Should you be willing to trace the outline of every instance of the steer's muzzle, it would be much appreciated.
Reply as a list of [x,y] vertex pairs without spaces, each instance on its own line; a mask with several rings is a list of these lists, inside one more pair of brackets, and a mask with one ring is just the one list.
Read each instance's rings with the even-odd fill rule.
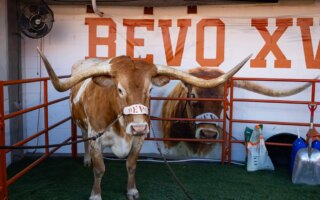
[[147,134],[149,131],[149,127],[147,122],[137,123],[131,122],[133,123],[129,123],[126,130],[127,134],[129,134],[135,136],[141,136]]
[[196,133],[195,137],[198,139],[219,139],[220,134],[218,129],[217,129],[216,125],[210,124],[199,124],[196,129]]

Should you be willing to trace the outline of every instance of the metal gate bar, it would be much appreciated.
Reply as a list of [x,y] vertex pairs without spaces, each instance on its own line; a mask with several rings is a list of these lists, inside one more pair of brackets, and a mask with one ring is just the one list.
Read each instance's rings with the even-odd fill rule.
[[150,96],[149,105],[151,105],[151,101],[168,100],[188,101],[192,100],[195,101],[222,101],[224,105],[223,110],[223,118],[221,119],[205,119],[183,118],[170,118],[154,117],[150,117],[150,121],[153,120],[162,121],[166,120],[167,121],[199,121],[218,122],[222,122],[223,124],[222,130],[223,132],[223,138],[221,139],[205,139],[183,138],[159,138],[151,137],[150,133],[147,135],[146,140],[155,141],[167,141],[188,142],[204,142],[221,143],[222,148],[221,155],[221,164],[224,164],[225,160],[226,148],[227,141],[226,124],[226,119],[229,102],[228,99],[228,85],[226,82],[224,85],[224,96],[221,98],[183,98],[161,97],[151,97]]
[[[259,120],[234,119],[233,120],[233,115],[234,109],[233,111],[234,102],[269,103],[291,104],[302,105],[317,104],[319,106],[320,102],[315,101],[316,89],[316,83],[320,83],[320,80],[310,79],[291,79],[269,78],[246,78],[242,77],[240,78],[232,78],[230,85],[230,113],[229,134],[228,151],[226,155],[227,157],[228,163],[231,163],[231,157],[232,145],[236,143],[240,143],[245,144],[245,140],[233,140],[233,123],[245,123],[268,124],[284,125],[301,126],[309,126],[310,123],[304,122],[271,121]],[[259,81],[282,82],[307,82],[311,83],[311,88],[310,101],[303,101],[281,100],[268,100],[256,99],[234,98],[234,82],[239,80],[250,81]],[[280,143],[266,142],[266,145],[285,146],[292,146],[292,144]],[[314,124],[315,127],[320,127],[320,124]]]
[[[0,99],[1,103],[0,108],[0,146],[5,146],[5,120],[36,110],[43,108],[44,116],[44,129],[12,145],[15,146],[21,146],[34,139],[44,134],[45,136],[45,145],[49,145],[49,131],[66,122],[72,119],[70,116],[61,120],[50,126],[49,127],[48,110],[49,106],[63,101],[69,99],[68,96],[56,99],[49,102],[48,99],[48,84],[49,78],[35,78],[31,79],[9,81],[0,81]],[[4,114],[4,89],[6,86],[18,84],[34,83],[36,82],[43,83],[43,104],[38,105],[34,106],[8,114]],[[36,166],[60,148],[61,147],[56,147],[52,149],[46,148],[45,150],[45,154],[32,163],[28,166],[16,174],[8,180],[6,170],[6,154],[13,150],[10,149],[4,149],[0,150],[0,200],[8,200],[8,186],[12,184],[26,173]],[[71,136],[61,143],[62,144],[71,141],[76,141],[78,137],[77,136],[77,131],[72,121],[71,124]],[[71,149],[73,158],[77,156],[77,145],[73,144]],[[70,76],[60,76],[60,78],[66,78]]]
[[[229,102],[227,93],[229,85],[225,84],[224,97],[220,99],[214,98],[175,98],[151,97],[149,101],[154,100],[187,100],[210,101],[223,101],[224,105],[223,114],[223,119],[213,120],[209,121],[223,122],[223,139],[218,140],[208,139],[173,138],[153,138],[148,133],[146,140],[157,141],[174,141],[197,142],[214,142],[223,144],[222,145],[221,165],[227,160],[230,164],[231,160],[231,156],[232,144],[239,143],[244,143],[244,141],[236,141],[232,139],[233,132],[232,127],[232,123],[255,123],[272,124],[285,125],[306,126],[310,123],[300,122],[287,122],[256,120],[233,119],[233,106],[234,102],[270,103],[297,104],[307,105],[311,103],[320,104],[320,101],[315,101],[316,85],[320,80],[300,79],[286,79],[264,78],[232,78],[230,81],[230,102]],[[12,81],[0,81],[0,99],[1,103],[0,108],[0,145],[5,145],[5,120],[32,111],[39,109],[44,108],[44,117],[45,129],[40,131],[17,143],[13,146],[20,146],[41,135],[45,134],[45,144],[49,144],[48,131],[71,119],[71,117],[68,117],[48,127],[48,106],[55,104],[68,99],[68,97],[61,98],[48,102],[48,82],[49,78],[34,78],[36,79],[31,79]],[[234,86],[233,84],[235,80],[260,81],[271,81],[294,82],[312,82],[312,89],[310,101],[271,100],[251,99],[234,98]],[[30,83],[35,82],[40,82],[44,82],[44,103],[36,106],[5,115],[4,112],[4,87],[9,85]],[[58,147],[51,150],[47,149],[44,155],[14,176],[7,181],[6,164],[6,154],[12,150],[0,150],[0,200],[8,200],[8,186],[9,186],[34,167],[40,163],[57,150],[60,148]],[[70,141],[76,141],[80,136],[77,135],[77,129],[74,123],[71,121],[71,137],[67,138],[63,143]],[[186,121],[195,121],[195,119],[181,118],[159,118],[151,117],[150,120],[172,120],[177,121],[181,120]],[[229,125],[229,136],[226,131],[226,119],[228,107],[229,107],[230,122]],[[73,144],[71,148],[73,158],[77,156],[77,145]],[[291,146],[291,144],[277,143],[270,143],[269,141],[268,145],[287,146]],[[320,127],[320,124],[315,124],[315,127]],[[65,78],[70,76],[63,76],[59,78]],[[202,120],[206,122],[210,120]]]

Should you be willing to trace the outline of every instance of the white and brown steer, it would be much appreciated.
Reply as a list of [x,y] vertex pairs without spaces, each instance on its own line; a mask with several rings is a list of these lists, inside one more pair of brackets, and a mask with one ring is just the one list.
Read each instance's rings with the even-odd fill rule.
[[[128,174],[127,193],[127,198],[131,200],[139,198],[139,193],[136,187],[135,179],[136,161],[140,150],[144,141],[145,136],[149,131],[147,120],[149,106],[148,101],[153,84],[157,86],[162,86],[169,82],[171,76],[187,83],[199,87],[212,88],[223,83],[236,73],[246,63],[250,56],[245,59],[227,73],[215,79],[209,80],[204,80],[170,67],[150,64],[143,61],[133,60],[130,57],[122,56],[109,59],[91,59],[80,61],[73,65],[71,77],[63,81],[58,78],[44,54],[38,49],[49,75],[56,90],[61,91],[65,91],[71,88],[70,104],[72,116],[82,131],[84,138],[94,136],[100,133],[104,133],[101,137],[94,141],[85,144],[85,149],[84,164],[87,165],[93,164],[94,182],[90,198],[90,200],[101,200],[101,188],[100,183],[105,170],[105,166],[102,154],[104,147],[109,146],[114,154],[121,158],[127,157],[126,165]],[[108,129],[109,125],[120,116],[119,120]]]

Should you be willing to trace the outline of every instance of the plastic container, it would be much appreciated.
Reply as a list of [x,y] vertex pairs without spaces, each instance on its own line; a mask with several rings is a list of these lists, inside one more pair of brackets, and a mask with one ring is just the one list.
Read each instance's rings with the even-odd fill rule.
[[[290,171],[292,175],[294,164],[295,158],[297,153],[300,149],[308,147],[307,146],[307,145],[305,141],[305,140],[300,137],[299,137],[293,142],[292,147],[291,158],[290,167]],[[319,143],[319,147],[320,149],[320,141]],[[316,144],[317,146],[318,144],[318,143]]]
[[314,142],[313,140],[312,147],[313,148],[318,149],[320,152],[320,141],[319,140],[315,140]]

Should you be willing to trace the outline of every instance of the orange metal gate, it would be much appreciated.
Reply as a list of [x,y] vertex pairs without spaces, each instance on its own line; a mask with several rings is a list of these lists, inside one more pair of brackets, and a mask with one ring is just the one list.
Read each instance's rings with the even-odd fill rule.
[[[31,79],[11,81],[0,81],[0,102],[1,100],[0,109],[0,146],[5,146],[5,121],[11,118],[39,109],[43,108],[44,116],[44,129],[34,134],[29,137],[22,140],[12,146],[22,146],[28,142],[44,134],[45,141],[45,145],[50,145],[49,136],[49,131],[66,122],[72,119],[70,116],[50,126],[49,127],[48,110],[49,106],[62,101],[69,99],[68,96],[48,102],[48,78],[34,78],[36,79]],[[7,114],[4,113],[4,91],[5,87],[12,85],[19,84],[36,83],[35,82],[43,82],[43,104],[38,105],[15,112]],[[6,169],[6,154],[12,150],[0,150],[0,200],[8,200],[8,187],[21,177],[26,173],[36,166],[49,156],[59,149],[61,147],[56,147],[52,149],[46,148],[44,155],[43,155],[24,169],[12,177],[8,179]],[[62,144],[69,141],[73,141],[77,140],[76,129],[73,122],[71,125],[71,136],[65,140]],[[77,146],[75,143],[71,148],[73,157],[76,157],[77,153]],[[64,76],[63,78],[68,76]]]
[[[294,79],[268,79],[246,78],[233,78],[230,83],[230,94],[229,101],[227,92],[228,88],[228,84],[225,84],[224,98],[175,98],[153,97],[149,101],[170,100],[186,100],[209,101],[222,101],[224,105],[223,118],[218,120],[212,120],[214,121],[223,123],[223,138],[220,140],[194,139],[186,138],[157,138],[153,137],[149,134],[146,139],[154,141],[159,140],[182,141],[189,142],[196,141],[201,142],[205,140],[207,142],[217,142],[222,144],[221,162],[222,164],[226,161],[231,162],[231,155],[232,145],[235,143],[244,143],[244,141],[236,141],[232,139],[234,132],[232,127],[234,123],[251,123],[274,124],[284,125],[309,126],[309,123],[303,122],[299,123],[270,121],[265,121],[238,119],[233,119],[233,108],[234,102],[250,102],[254,103],[258,102],[271,103],[294,104],[305,104],[306,106],[311,103],[319,105],[320,102],[315,100],[316,90],[316,83],[320,83],[320,80]],[[0,146],[5,145],[5,121],[13,117],[32,111],[43,108],[44,112],[44,129],[21,141],[12,146],[21,146],[34,139],[44,134],[45,136],[45,145],[50,144],[48,131],[72,119],[68,117],[53,125],[49,126],[48,111],[48,107],[51,105],[68,99],[68,96],[48,102],[48,78],[37,78],[35,79],[31,79],[12,81],[0,81]],[[298,101],[276,100],[246,99],[234,98],[234,89],[233,82],[237,80],[260,81],[272,81],[295,82],[312,82],[312,89],[309,101]],[[12,113],[6,114],[4,112],[4,87],[15,84],[22,84],[33,83],[35,82],[43,82],[43,95],[44,103],[42,104]],[[51,150],[47,148],[44,155],[17,174],[8,180],[6,169],[6,154],[10,152],[10,150],[0,150],[0,200],[4,200],[8,199],[8,187],[23,175],[60,148],[58,147]],[[62,144],[71,141],[76,141],[79,136],[77,136],[77,130],[74,124],[71,121],[71,136],[65,140]],[[151,120],[195,121],[195,119],[182,118],[161,118],[151,117]],[[73,144],[71,147],[72,156],[77,157],[77,145]],[[267,145],[292,146],[290,144],[267,143]],[[229,135],[226,130],[227,126],[227,113],[229,110]],[[320,124],[315,124],[315,127],[320,127]],[[59,78],[65,78],[66,76]]]
[[[158,97],[151,97],[150,102],[151,100],[155,101],[164,100],[172,101],[170,100],[189,101],[219,101],[223,102],[223,118],[221,119],[214,119],[200,120],[203,121],[217,122],[221,122],[223,123],[222,132],[223,130],[223,135],[222,139],[206,139],[184,138],[158,138],[154,137],[149,133],[147,136],[146,140],[157,141],[167,141],[188,142],[202,142],[221,143],[222,148],[221,155],[221,163],[222,165],[225,161],[226,154],[227,136],[226,128],[227,126],[226,121],[227,117],[227,113],[229,104],[228,97],[228,85],[229,84],[225,83],[224,88],[224,96],[220,98],[180,98]],[[199,121],[199,119],[189,118],[170,118],[154,117],[150,117],[150,121],[155,120],[165,121],[163,120],[172,121],[188,121],[190,122]]]
[[[308,126],[311,124],[308,122],[299,122],[277,121],[254,120],[240,119],[234,119],[233,116],[234,111],[233,107],[235,102],[240,102],[261,103],[280,104],[305,105],[308,109],[308,105],[312,104],[319,105],[320,103],[319,101],[316,101],[316,83],[320,83],[320,80],[310,79],[290,79],[268,78],[232,78],[230,88],[230,118],[229,125],[228,150],[226,155],[229,163],[231,162],[231,153],[233,144],[238,143],[246,144],[244,140],[235,140],[231,137],[236,133],[233,131],[233,127],[234,123],[243,123],[250,124],[248,123],[261,124],[270,124],[281,125],[304,126]],[[255,81],[278,82],[282,82],[287,83],[292,82],[307,83],[311,83],[310,100],[306,101],[298,100],[300,101],[284,100],[271,100],[261,99],[247,98],[249,99],[243,98],[234,98],[234,81],[240,81],[238,80],[249,81]],[[266,142],[266,145],[287,146],[292,146],[291,144]],[[313,127],[320,127],[320,124],[315,123]]]

